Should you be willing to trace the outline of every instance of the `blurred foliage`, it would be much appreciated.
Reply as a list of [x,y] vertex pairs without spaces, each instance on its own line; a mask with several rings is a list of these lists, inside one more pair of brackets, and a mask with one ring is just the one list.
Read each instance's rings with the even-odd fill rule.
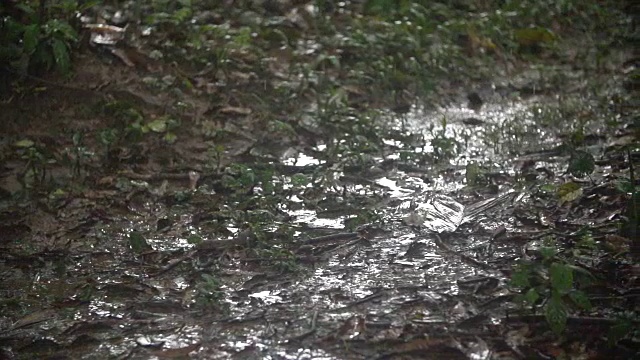
[[20,1],[9,0],[0,3],[0,64],[9,65],[12,69],[22,72],[40,73],[49,71],[54,69],[62,73],[68,73],[71,68],[71,50],[78,39],[78,34],[75,21],[77,15],[98,2],[82,2],[71,0],[49,1],[42,0]]

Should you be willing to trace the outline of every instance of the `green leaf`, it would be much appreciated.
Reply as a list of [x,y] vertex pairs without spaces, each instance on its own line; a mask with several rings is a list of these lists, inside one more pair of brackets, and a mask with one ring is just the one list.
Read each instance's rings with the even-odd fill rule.
[[546,185],[541,185],[540,188],[541,191],[547,193],[553,193],[557,191],[556,186],[553,184],[544,184]]
[[197,235],[191,235],[187,238],[187,242],[190,244],[199,244],[203,242],[203,238]]
[[118,135],[118,130],[111,128],[107,129],[105,129],[100,132],[99,135],[100,142],[104,145],[109,146],[113,144],[116,140]]
[[570,298],[574,303],[577,306],[581,309],[586,310],[591,310],[592,306],[589,299],[588,298],[585,293],[579,290],[576,290],[569,293]]
[[151,249],[151,247],[147,242],[143,235],[140,232],[134,231],[129,234],[129,245],[134,252],[137,253],[141,253],[147,250]]
[[569,165],[567,171],[572,175],[578,177],[583,177],[592,174],[595,169],[595,160],[593,156],[589,153],[585,151],[575,151],[572,155],[569,161]]
[[37,23],[26,26],[24,31],[23,38],[24,53],[31,55],[35,50],[38,44],[40,35],[40,28]]
[[549,300],[545,306],[545,317],[549,325],[556,334],[560,334],[566,329],[567,313],[566,308],[564,304],[558,295],[554,294]]
[[630,320],[626,319],[622,319],[617,321],[610,327],[607,335],[609,344],[613,345],[628,335],[634,328]]
[[510,282],[511,286],[518,288],[522,288],[522,289],[530,287],[529,276],[530,278],[530,273],[529,269],[524,266],[519,266],[513,274],[512,274]]
[[51,39],[51,46],[53,53],[56,66],[61,72],[65,73],[69,71],[70,65],[70,59],[68,50],[67,46],[65,42],[59,39],[53,38],[55,39]]
[[628,193],[632,193],[635,191],[635,187],[633,183],[627,179],[621,179],[623,180],[619,180],[616,184],[616,189],[621,192]]
[[550,29],[538,27],[533,28],[526,28],[516,29],[514,32],[514,36],[518,44],[526,46],[535,45],[533,44],[549,43],[553,42],[556,38],[556,36]]
[[524,301],[528,304],[532,306],[539,300],[540,296],[538,292],[533,288],[531,288],[525,294],[523,298]]
[[24,4],[27,2],[17,2],[15,6],[16,8],[28,16],[28,22],[31,23],[36,23],[38,14],[36,12],[32,7],[27,4]]
[[46,23],[45,28],[47,33],[51,36],[62,41],[69,42],[75,42],[78,37],[77,33],[69,23],[65,21],[61,21],[57,19],[52,19]]
[[558,194],[560,205],[567,202],[571,202],[577,199],[582,195],[583,191],[581,187],[577,183],[569,182],[562,185],[558,188]]
[[175,133],[171,132],[167,132],[164,137],[164,139],[167,143],[171,144],[175,143],[177,139],[177,135]]
[[595,250],[597,248],[597,244],[591,233],[585,233],[584,235],[580,237],[580,239],[576,245],[577,247],[591,250]]
[[548,246],[544,246],[540,248],[540,253],[544,260],[548,260],[553,258],[556,254],[557,252],[556,248]]
[[466,165],[466,171],[465,175],[466,181],[469,186],[473,186],[478,185],[480,178],[481,174],[481,170],[480,166],[476,163],[472,162]]
[[182,23],[183,22],[191,16],[192,12],[190,8],[185,7],[177,11],[173,14],[174,17],[178,23]]
[[24,140],[20,140],[14,143],[14,146],[21,148],[30,148],[35,146],[35,144],[32,140],[28,139],[22,139]]
[[291,176],[291,181],[294,186],[305,186],[309,184],[310,180],[306,175],[301,173],[298,173]]
[[97,5],[101,3],[101,1],[95,0],[90,0],[92,1],[87,1],[83,3],[78,2],[78,6],[77,11],[79,13],[84,13],[84,11],[89,9],[92,7]]
[[560,294],[564,294],[571,290],[573,286],[573,271],[567,266],[563,264],[557,263],[552,263],[549,270],[551,284],[552,288]]
[[165,132],[167,129],[167,123],[166,118],[159,118],[147,124],[147,126],[150,130],[154,132],[161,133]]

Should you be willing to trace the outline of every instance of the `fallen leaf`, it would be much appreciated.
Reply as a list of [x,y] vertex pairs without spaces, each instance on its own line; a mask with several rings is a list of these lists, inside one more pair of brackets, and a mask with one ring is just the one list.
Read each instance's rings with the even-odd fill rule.
[[219,110],[219,112],[223,114],[230,115],[241,115],[245,116],[251,114],[252,112],[253,111],[249,108],[237,107],[225,107]]
[[184,358],[188,358],[190,353],[199,349],[201,343],[196,343],[183,348],[160,350],[150,351],[151,354],[161,359],[171,359]]

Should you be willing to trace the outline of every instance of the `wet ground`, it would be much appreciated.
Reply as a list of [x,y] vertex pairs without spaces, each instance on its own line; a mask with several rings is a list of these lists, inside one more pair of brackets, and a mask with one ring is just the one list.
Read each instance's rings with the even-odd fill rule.
[[[77,51],[72,79],[30,77],[2,101],[2,122],[1,290],[0,345],[2,358],[263,359],[424,359],[631,358],[638,355],[636,174],[638,160],[636,87],[628,81],[633,50],[619,43],[594,64],[589,42],[581,59],[574,45],[590,37],[572,33],[556,48],[546,46],[526,54],[464,54],[474,61],[461,65],[456,73],[433,73],[428,93],[418,88],[423,83],[392,71],[390,83],[352,83],[351,70],[363,79],[367,73],[343,54],[339,61],[332,54],[355,50],[347,45],[325,52],[318,50],[326,24],[291,12],[304,10],[307,4],[280,10],[285,18],[260,13],[267,21],[258,25],[284,32],[290,25],[319,27],[296,29],[297,43],[287,52],[274,46],[257,50],[244,43],[261,42],[263,33],[246,37],[244,27],[255,10],[243,10],[226,23],[214,7],[209,15],[216,26],[205,31],[226,31],[235,42],[217,54],[233,65],[197,66],[170,60],[173,42],[187,41],[170,21],[154,24],[151,36],[114,48],[95,43]],[[470,42],[473,51],[496,50],[480,41]],[[348,20],[336,14],[334,27]],[[159,61],[151,49],[166,52]]]

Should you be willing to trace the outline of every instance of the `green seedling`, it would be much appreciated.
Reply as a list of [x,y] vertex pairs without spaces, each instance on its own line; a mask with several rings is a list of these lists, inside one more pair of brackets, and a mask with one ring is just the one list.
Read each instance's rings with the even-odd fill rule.
[[535,313],[541,311],[545,316],[548,324],[553,331],[559,334],[565,331],[568,314],[573,310],[591,310],[591,304],[588,298],[581,288],[594,282],[594,277],[588,271],[581,267],[573,265],[560,258],[557,249],[555,239],[547,238],[539,250],[541,260],[523,261],[518,264],[511,278],[510,285],[520,293],[514,298],[514,302]]

